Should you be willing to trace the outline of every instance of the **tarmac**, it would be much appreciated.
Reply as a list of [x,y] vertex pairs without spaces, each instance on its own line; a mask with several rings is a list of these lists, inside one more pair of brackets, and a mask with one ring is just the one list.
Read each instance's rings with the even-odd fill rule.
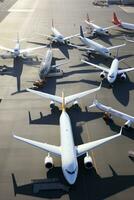
[[[49,199],[80,200],[100,200],[104,199],[113,200],[133,200],[134,190],[134,163],[128,156],[128,151],[134,151],[134,129],[128,130],[123,130],[123,135],[119,138],[96,149],[90,152],[94,162],[94,169],[88,171],[84,167],[83,158],[79,158],[79,172],[76,182],[73,186],[69,186],[69,191],[65,190],[41,191],[38,194],[33,192],[34,183],[31,180],[50,179],[59,179],[61,183],[68,187],[68,185],[64,179],[61,168],[61,163],[60,158],[54,157],[54,168],[50,170],[45,169],[44,163],[44,159],[47,153],[34,148],[29,145],[17,141],[13,138],[13,134],[39,141],[57,145],[60,145],[60,130],[59,123],[60,109],[52,113],[49,107],[49,101],[26,91],[25,89],[31,87],[33,82],[38,79],[38,71],[41,57],[47,51],[44,49],[36,52],[38,59],[28,62],[22,59],[0,59],[0,66],[7,65],[7,72],[1,73],[0,78],[1,85],[0,96],[0,165],[0,200],[7,200]],[[42,45],[48,42],[45,37],[41,37],[36,33],[51,34],[51,21],[54,20],[54,24],[57,29],[66,36],[79,33],[79,25],[81,24],[85,27],[84,21],[87,13],[96,24],[103,26],[112,26],[111,19],[113,11],[116,11],[119,17],[123,20],[133,23],[134,13],[127,13],[117,6],[111,6],[102,8],[93,6],[91,1],[73,0],[66,1],[42,0],[30,0],[6,1],[0,2],[0,45],[13,48],[15,44],[14,40],[19,31],[20,38],[27,38],[28,42],[24,41],[21,43],[22,48],[36,46],[37,43]],[[101,81],[98,70],[90,66],[80,63],[81,58],[87,59],[86,52],[64,46],[54,47],[54,57],[58,58],[57,62],[65,62],[59,59],[71,60],[69,63],[61,67],[64,72],[63,78],[50,78],[42,91],[61,96],[61,92],[64,88],[65,96],[97,87]],[[113,117],[113,122],[107,125],[102,117],[103,113],[94,108],[89,110],[88,105],[91,105],[94,98],[94,94],[81,99],[79,103],[81,109],[77,110],[69,106],[68,111],[71,119],[74,136],[74,140],[76,145],[106,137],[118,133],[124,122],[120,119]],[[103,81],[102,88],[97,94],[97,99],[101,102],[114,108],[134,116],[134,72],[127,73],[127,78],[125,81],[117,80],[111,89],[106,80]],[[130,67],[134,66],[134,43],[127,43],[126,47],[119,50],[119,55],[124,59],[120,64],[120,68]],[[121,34],[125,34],[129,37],[134,37],[132,33],[115,28],[109,31],[112,35],[111,41],[103,40],[96,38],[95,40],[107,46],[125,43]],[[102,65],[110,66],[112,60],[107,60],[99,56],[92,56],[89,61]],[[79,39],[71,39],[72,43],[81,44]],[[116,51],[113,51],[113,55],[116,55]]]

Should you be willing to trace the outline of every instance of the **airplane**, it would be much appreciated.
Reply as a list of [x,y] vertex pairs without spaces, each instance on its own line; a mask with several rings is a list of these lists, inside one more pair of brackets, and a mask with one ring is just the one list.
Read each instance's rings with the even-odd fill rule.
[[130,30],[134,30],[134,24],[129,23],[121,21],[122,20],[119,20],[115,12],[113,12],[113,14],[112,23],[119,26],[120,27],[124,29]]
[[117,60],[119,59],[116,57],[115,57],[111,64],[110,68],[108,68],[94,64],[95,63],[88,62],[84,60],[82,60],[80,61],[86,64],[90,65],[99,69],[103,71],[100,74],[100,76],[102,79],[107,78],[107,79],[110,84],[111,86],[112,84],[116,79],[118,75],[119,76],[120,76],[122,80],[126,79],[126,75],[125,72],[129,72],[133,70],[134,70],[134,66],[133,68],[122,69],[118,69],[119,65],[119,64],[121,60]]
[[101,110],[105,112],[105,114],[108,118],[112,118],[112,114],[113,115],[122,119],[126,121],[124,127],[126,128],[130,128],[132,123],[134,123],[134,117],[125,113],[119,111],[114,109],[111,107],[105,105],[97,101],[99,100],[95,99],[94,99],[93,103],[90,107],[89,105],[89,108],[94,107],[96,107]]
[[38,34],[40,35],[48,37],[48,39],[49,39],[53,42],[57,42],[65,44],[68,44],[69,40],[70,39],[79,35],[79,33],[74,35],[72,35],[65,37],[54,27],[53,19],[52,21],[52,27],[51,28],[52,32],[52,36],[42,34]]
[[52,65],[53,53],[51,47],[47,50],[45,57],[44,55],[42,62],[41,61],[41,65],[39,71],[39,76],[41,80],[43,80],[49,75],[51,71],[56,72],[58,71],[58,67],[62,65],[68,63],[66,62],[54,65]]
[[88,155],[88,151],[93,149],[115,138],[120,136],[122,131],[121,127],[120,133],[113,136],[107,137],[96,141],[90,142],[76,146],[75,146],[74,142],[73,135],[70,118],[66,111],[66,105],[70,103],[75,102],[76,104],[76,100],[81,98],[87,95],[97,91],[101,89],[101,84],[99,87],[91,90],[89,90],[79,93],[66,97],[64,97],[64,93],[62,91],[62,97],[57,96],[28,89],[26,90],[38,95],[51,100],[52,103],[56,102],[62,105],[62,112],[60,118],[60,136],[61,142],[60,146],[51,145],[46,143],[39,142],[32,140],[31,140],[14,135],[14,138],[29,144],[33,146],[48,152],[48,156],[46,157],[44,161],[45,165],[49,169],[53,167],[53,159],[50,155],[50,152],[51,153],[57,156],[61,157],[62,169],[65,178],[67,182],[71,185],[75,183],[78,173],[78,164],[77,157],[82,156],[80,155],[86,154],[85,158],[84,159],[84,163],[85,167],[89,169],[93,166],[93,162],[91,157]]
[[115,27],[117,25],[106,27],[104,28],[93,23],[93,21],[90,21],[89,16],[87,13],[87,20],[85,20],[85,23],[89,25],[91,32],[94,37],[98,35],[101,36],[109,36],[110,34],[108,30]]
[[25,58],[30,58],[32,57],[28,56],[28,53],[38,49],[41,49],[45,47],[46,46],[33,47],[31,48],[21,49],[20,45],[20,42],[24,40],[25,39],[19,39],[19,35],[17,33],[17,38],[15,47],[12,49],[5,47],[0,45],[0,49],[3,50],[7,51],[8,52],[4,54],[0,54],[0,55],[3,59],[10,58],[16,58],[22,55],[24,59]]
[[80,36],[78,36],[84,45],[88,47],[83,47],[71,44],[71,42],[69,45],[76,48],[83,50],[86,50],[89,54],[93,53],[97,53],[105,57],[111,57],[111,52],[109,52],[113,49],[117,49],[117,48],[125,46],[127,44],[116,45],[118,46],[105,47],[102,45],[90,39],[85,37],[83,31],[82,26],[80,26]]

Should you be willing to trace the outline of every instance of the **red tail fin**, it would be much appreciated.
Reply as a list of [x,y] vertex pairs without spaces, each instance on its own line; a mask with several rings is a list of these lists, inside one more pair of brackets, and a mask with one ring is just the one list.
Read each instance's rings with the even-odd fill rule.
[[116,25],[121,25],[121,21],[119,20],[118,19],[115,12],[113,12],[113,17],[112,22]]

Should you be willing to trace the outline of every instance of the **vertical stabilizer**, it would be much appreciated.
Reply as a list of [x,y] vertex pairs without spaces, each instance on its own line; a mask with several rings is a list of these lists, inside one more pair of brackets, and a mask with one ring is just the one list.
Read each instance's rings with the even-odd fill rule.
[[17,40],[16,40],[18,44],[19,42],[19,32],[17,32]]
[[84,38],[84,34],[83,31],[82,26],[80,26],[80,36]]
[[54,22],[52,18],[52,26],[54,29]]
[[116,25],[121,25],[121,22],[117,17],[115,12],[113,12],[113,17],[112,22]]
[[62,91],[62,111],[65,111],[65,100],[64,91]]
[[88,13],[87,14],[87,22],[90,22],[90,19]]

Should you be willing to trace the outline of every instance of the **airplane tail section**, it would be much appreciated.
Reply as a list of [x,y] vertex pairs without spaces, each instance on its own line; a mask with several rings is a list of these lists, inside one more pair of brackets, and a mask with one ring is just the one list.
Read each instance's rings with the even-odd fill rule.
[[112,22],[116,25],[121,25],[121,21],[117,18],[117,16],[115,12],[113,12],[113,17]]
[[84,34],[83,31],[82,26],[80,26],[80,36],[84,38]]
[[54,22],[52,18],[52,26],[54,29]]
[[62,111],[65,111],[65,100],[64,91],[62,91]]

